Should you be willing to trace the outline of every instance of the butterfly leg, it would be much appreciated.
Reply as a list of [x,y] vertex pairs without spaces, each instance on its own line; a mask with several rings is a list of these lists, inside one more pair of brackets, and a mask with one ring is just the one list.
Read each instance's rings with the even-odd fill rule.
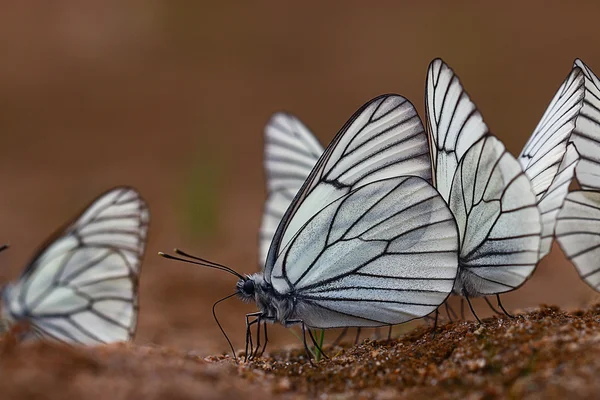
[[[254,347],[252,338],[251,327],[258,320],[258,316],[262,315],[262,311],[253,313],[246,314],[246,332],[245,355],[245,362],[248,361],[250,356],[251,356],[250,352],[252,352]],[[257,317],[257,319],[250,321],[250,317]]]
[[499,311],[494,307],[493,306],[487,297],[484,297],[484,299],[490,308],[494,313],[498,315],[502,315],[502,312]]
[[389,327],[387,340],[388,342],[391,341],[392,335],[392,327],[394,326],[390,325]]
[[463,296],[465,297],[470,309],[472,313],[480,324],[482,324],[482,322],[478,316],[475,312],[471,302],[468,296],[465,292],[463,292]]
[[267,323],[267,319],[266,316],[263,320],[263,324],[265,340],[264,344],[258,356],[261,358],[266,349],[268,341],[268,335]]
[[503,305],[502,304],[500,299],[499,294],[496,294],[498,305],[501,308],[505,315],[511,318],[515,318],[516,317],[507,312]]
[[308,332],[311,339],[316,349],[318,349],[323,356],[324,357],[327,359],[329,359],[329,358],[324,352],[317,342],[313,335],[311,330],[309,329],[308,328]]
[[432,332],[432,338],[434,338],[436,333],[438,322],[439,310],[439,306],[435,311],[435,315],[433,327]]
[[340,334],[334,341],[331,345],[333,347],[337,346],[346,335],[349,328],[347,327],[345,327]]
[[357,345],[359,341],[360,337],[361,329],[360,327],[356,329],[358,330],[357,331],[354,343],[354,345]]
[[263,324],[263,321],[260,315],[259,317],[258,315],[257,319],[256,338],[257,336],[256,344],[255,348],[251,356],[251,359],[255,359],[257,356],[261,346],[261,324]]
[[464,304],[465,302],[464,297],[461,297],[461,318],[464,322],[465,318],[465,313]]
[[311,353],[307,343],[306,336],[306,327],[303,320],[289,320],[284,322],[284,326],[286,327],[290,327],[294,325],[301,324],[303,342],[304,348],[308,359],[311,366],[314,366],[312,359]]
[[[452,322],[454,322],[453,318],[452,320],[451,312],[450,314],[451,309],[447,301],[443,304],[445,304],[445,308],[448,318],[452,324]],[[454,312],[452,309],[452,314],[454,314]]]

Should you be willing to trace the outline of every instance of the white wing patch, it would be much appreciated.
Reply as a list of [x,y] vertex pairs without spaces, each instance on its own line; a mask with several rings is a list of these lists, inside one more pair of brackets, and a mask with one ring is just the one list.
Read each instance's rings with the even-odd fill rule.
[[271,276],[273,287],[281,294],[293,294],[298,302],[297,316],[311,327],[326,328],[345,326],[375,326],[400,323],[426,315],[435,310],[447,297],[452,289],[457,270],[458,239],[455,221],[443,199],[429,183],[418,177],[398,177],[373,182],[353,190],[325,207],[308,221],[283,250],[275,265]]
[[428,143],[422,124],[412,104],[403,97],[395,95],[385,95],[372,100],[354,114],[326,149],[282,219],[268,253],[264,277],[269,280],[271,269],[281,251],[312,216],[327,205],[356,188],[377,180],[404,175],[418,176],[429,181],[431,177]]
[[11,322],[24,321],[28,323],[34,336],[67,342],[89,345],[130,340],[134,334],[137,320],[138,304],[138,279],[141,261],[144,251],[149,220],[149,212],[145,202],[136,191],[130,188],[116,188],[100,197],[54,240],[42,249],[29,265],[19,280],[7,286],[2,293],[4,318]]
[[265,151],[264,158],[268,196],[265,206],[260,230],[259,245],[259,265],[264,266],[269,248],[278,225],[297,192],[298,192],[323,152],[323,148],[307,127],[295,116],[285,113],[276,113],[270,120],[265,129]]

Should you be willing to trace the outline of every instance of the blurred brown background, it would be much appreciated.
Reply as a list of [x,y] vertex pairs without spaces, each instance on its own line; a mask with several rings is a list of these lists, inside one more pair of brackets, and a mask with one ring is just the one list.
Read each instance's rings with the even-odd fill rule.
[[[272,113],[282,109],[292,111],[309,125],[325,145],[353,112],[373,96],[392,91],[410,98],[423,117],[424,82],[428,63],[435,57],[442,57],[456,70],[493,131],[517,155],[577,56],[600,73],[598,15],[600,4],[592,8],[569,2],[514,2],[497,9],[477,2],[304,2],[298,4],[274,2],[126,1],[94,1],[59,0],[51,2],[0,2],[0,172],[2,188],[0,199],[0,239],[13,247],[1,255],[0,282],[15,278],[37,246],[54,230],[102,191],[119,183],[137,186],[152,208],[151,234],[142,275],[141,316],[137,342],[165,344],[206,354],[227,349],[210,313],[213,301],[233,292],[235,280],[226,274],[167,261],[157,256],[157,251],[180,247],[251,274],[257,267],[257,233],[265,195],[262,167],[262,128]],[[557,247],[523,288],[504,297],[508,309],[534,306],[543,302],[569,307],[585,306],[597,295],[583,283]],[[232,298],[218,312],[237,347],[243,346],[243,314],[254,309]],[[276,341],[300,344],[290,333],[278,328],[271,335]],[[485,314],[482,301],[476,305]]]

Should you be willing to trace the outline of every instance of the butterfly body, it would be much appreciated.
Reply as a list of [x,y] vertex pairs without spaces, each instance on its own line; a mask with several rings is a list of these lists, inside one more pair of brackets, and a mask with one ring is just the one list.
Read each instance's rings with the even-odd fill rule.
[[281,294],[276,291],[271,284],[266,281],[262,273],[257,273],[248,276],[246,280],[239,280],[236,286],[237,294],[243,301],[248,302],[254,301],[262,316],[265,321],[276,322],[286,325],[287,321],[297,319],[296,310],[297,299],[291,294]]

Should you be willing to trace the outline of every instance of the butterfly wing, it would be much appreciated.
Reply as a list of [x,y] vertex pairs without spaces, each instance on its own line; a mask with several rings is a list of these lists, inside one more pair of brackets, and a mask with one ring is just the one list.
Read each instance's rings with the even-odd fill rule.
[[149,219],[149,212],[145,202],[133,188],[122,187],[111,190],[97,199],[65,229],[40,250],[17,282],[6,287],[3,293],[4,318],[14,321],[26,321],[35,336],[48,338],[65,342],[89,345],[130,340],[135,332],[138,309],[138,278],[145,245]]
[[292,293],[297,302],[297,316],[311,327],[326,328],[346,326],[376,326],[400,323],[426,315],[435,310],[447,297],[452,289],[457,270],[458,239],[455,221],[443,199],[429,183],[419,177],[397,177],[372,182],[354,189],[326,206],[310,218],[283,250],[274,267],[271,276],[273,286],[280,294]]
[[460,160],[471,146],[488,133],[488,129],[480,113],[464,89],[459,79],[452,70],[440,59],[435,59],[429,66],[426,85],[426,97],[427,125],[429,137],[431,144],[431,157],[434,174],[434,184],[444,198],[448,201],[454,176]]
[[600,249],[600,192],[596,191],[581,190],[568,193],[563,207],[558,216],[556,226],[556,234],[557,240],[567,257],[572,261],[583,280],[596,290],[600,291]]
[[431,180],[431,170],[427,139],[421,122],[412,104],[403,97],[396,95],[384,95],[374,99],[358,110],[339,132],[324,152],[290,205],[279,224],[268,252],[265,270],[265,279],[269,281],[274,264],[281,251],[306,222],[325,206],[356,188],[377,180],[404,175],[418,176],[426,180]]
[[428,73],[426,97],[427,121],[432,148],[435,182],[437,189],[447,202],[456,219],[461,241],[459,263],[459,275],[456,281],[455,293],[473,296],[501,293],[518,287],[531,274],[536,263],[539,249],[541,228],[540,217],[531,185],[518,162],[489,131],[474,103],[470,99],[456,75],[443,61],[436,59],[431,63]]
[[554,233],[555,218],[568,190],[568,185],[573,176],[574,168],[573,157],[565,157],[567,150],[567,143],[575,126],[575,121],[582,106],[585,89],[584,84],[584,76],[581,69],[576,67],[571,72],[558,90],[520,155],[519,161],[531,183],[541,212],[542,222],[542,242],[539,255],[540,259],[549,253]]
[[585,95],[582,107],[576,121],[572,136],[572,141],[575,145],[580,158],[575,171],[579,183],[582,189],[600,190],[600,81],[590,68],[585,65],[580,59],[575,60],[575,68],[579,68],[583,71],[585,78]]
[[265,204],[259,236],[259,264],[264,266],[269,248],[278,225],[288,207],[315,165],[317,161],[323,152],[323,148],[307,127],[297,117],[286,113],[276,113],[270,120],[265,129],[265,151],[264,158],[268,196]]
[[501,293],[514,289],[522,284],[532,273],[537,263],[540,240],[540,215],[530,183],[518,163],[497,138],[487,135],[470,148],[460,161],[452,184],[449,205],[456,219],[461,239],[460,254],[460,270],[456,290],[460,294],[463,288],[468,295],[484,295]]
[[600,255],[600,152],[600,81],[593,71],[580,60],[575,60],[575,68],[579,68],[583,71],[585,78],[585,95],[580,113],[576,120],[572,136],[572,141],[580,157],[575,168],[576,177],[582,189],[568,193],[563,206],[558,215],[555,232],[557,240],[567,257],[572,261],[583,280],[596,290],[600,290],[600,266],[598,262]]

